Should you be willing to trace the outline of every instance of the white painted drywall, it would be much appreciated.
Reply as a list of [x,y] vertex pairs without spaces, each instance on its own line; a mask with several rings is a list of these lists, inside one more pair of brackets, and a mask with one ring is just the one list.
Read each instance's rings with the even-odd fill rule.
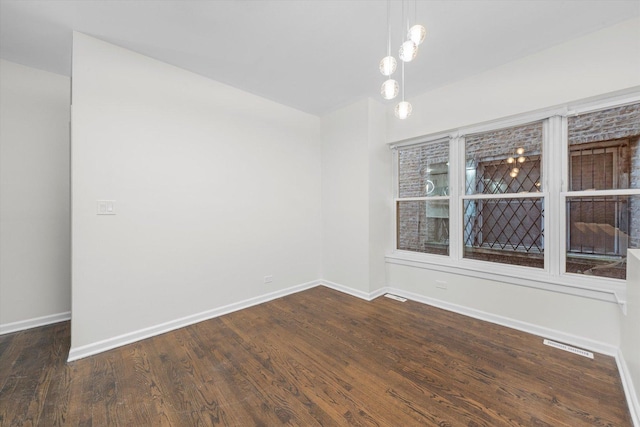
[[365,99],[335,111],[322,118],[322,195],[323,279],[369,294],[386,286],[386,280],[384,256],[392,247],[392,228],[391,153],[385,141],[385,110],[383,105],[371,99]]
[[[588,343],[591,349],[598,348],[613,349],[619,345],[619,324],[617,320],[620,309],[616,304],[587,298],[521,286],[495,280],[490,280],[395,264],[388,264],[389,286],[430,298],[514,320],[559,332],[557,335],[567,335],[577,337],[570,343],[575,344]],[[446,283],[447,290],[437,288],[437,281]]]
[[[72,350],[154,326],[320,278],[321,181],[320,119],[90,37],[75,32],[73,61],[72,176],[72,269],[73,273]],[[96,216],[96,200],[115,200],[115,216]],[[273,283],[262,283],[266,275],[273,275]]]
[[388,124],[388,140],[393,142],[413,137],[447,130],[578,100],[640,85],[640,18],[635,18],[539,52],[521,59],[489,70],[483,73],[419,95],[407,94],[413,106],[413,115],[406,121],[394,119],[391,105],[387,110]]
[[[620,348],[626,364],[628,368],[635,395],[636,411],[639,409],[640,397],[637,393],[640,393],[640,250],[636,249],[634,250],[629,250],[627,254],[627,311],[626,315],[621,315],[622,330]],[[636,416],[640,417],[640,412],[636,412]]]
[[368,142],[369,100],[365,99],[335,111],[323,117],[321,124],[322,146],[322,263],[323,279],[369,293],[369,169]]
[[69,191],[69,119],[70,81],[67,77],[0,60],[0,331],[39,325],[38,319],[56,317],[70,310],[70,246]]
[[[464,80],[409,99],[413,104],[413,116],[405,121],[396,120],[389,108],[387,112],[389,142],[487,121],[640,85],[640,19],[636,18],[537,53]],[[615,304],[502,283],[420,269],[410,266],[388,265],[389,284],[394,287],[470,308],[549,328],[616,348],[620,343],[619,307]],[[435,279],[446,280],[450,288],[445,291],[435,289]]]
[[386,132],[385,109],[384,105],[376,101],[370,99],[368,105],[369,114],[368,141],[368,156],[369,166],[368,171],[369,193],[369,291],[374,292],[386,286],[387,282],[385,262],[385,255],[393,249],[394,240],[394,208],[392,178],[392,153],[385,141]]

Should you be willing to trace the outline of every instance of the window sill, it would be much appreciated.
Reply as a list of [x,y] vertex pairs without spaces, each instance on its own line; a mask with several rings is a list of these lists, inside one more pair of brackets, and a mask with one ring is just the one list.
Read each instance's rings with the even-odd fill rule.
[[584,297],[619,304],[624,312],[626,305],[626,282],[621,280],[586,277],[574,274],[566,274],[559,276],[553,276],[547,271],[535,268],[516,266],[464,259],[456,260],[449,256],[440,256],[397,250],[384,256],[386,263],[445,272],[490,280],[566,294]]

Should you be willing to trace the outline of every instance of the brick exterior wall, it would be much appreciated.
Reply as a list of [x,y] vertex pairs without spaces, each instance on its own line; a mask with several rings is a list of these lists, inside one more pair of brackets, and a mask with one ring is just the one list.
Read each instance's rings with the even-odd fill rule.
[[[617,188],[640,189],[640,103],[617,107],[578,115],[568,119],[568,135],[570,150],[575,151],[588,146],[587,150],[614,145],[607,141],[620,141],[621,145],[615,154],[618,167],[617,180],[618,184]],[[627,225],[628,231],[628,247],[633,248],[640,248],[640,196],[631,196],[624,202],[619,204],[620,208],[628,207],[628,218],[621,218],[622,226]],[[612,181],[606,177],[607,163],[598,163],[593,166],[592,178],[582,179],[583,185],[578,185],[576,174],[572,173],[572,190],[585,190],[590,188],[601,189],[613,188]],[[604,224],[608,223],[603,214],[595,207],[583,209],[582,220],[589,223],[589,217],[595,218],[591,223],[599,223],[595,220],[599,218]],[[592,236],[592,246],[601,245],[611,245],[604,236],[599,241]],[[601,210],[612,203],[599,202]],[[616,225],[609,220],[610,225]]]
[[640,103],[636,103],[619,107],[573,116],[568,119],[569,136],[569,145],[579,144],[620,139],[640,135]]
[[[448,203],[444,201],[424,202],[410,201],[400,203],[397,210],[398,224],[398,249],[437,254],[448,254],[448,236],[449,232]],[[449,146],[448,140],[414,147],[401,148],[398,152],[399,190],[400,197],[427,197],[427,185],[433,183],[433,191],[428,195],[439,196],[448,195],[448,176]]]
[[[486,175],[482,169],[482,165],[498,162],[507,168],[506,159],[511,156],[519,157],[515,154],[518,148],[524,148],[524,156],[530,160],[531,156],[539,156],[541,152],[543,126],[541,121],[525,125],[502,129],[490,132],[466,136],[465,141],[466,163],[467,169],[474,169],[478,170],[474,178],[468,175],[466,179],[466,194],[492,193],[491,188],[484,185],[482,179]],[[517,185],[513,186],[513,181],[517,184],[517,180],[513,180],[508,175],[504,179],[509,185],[505,192],[533,191],[536,189],[524,189]]]
[[[611,169],[614,163],[612,155],[602,153],[601,146],[611,147],[619,144],[609,141],[624,140],[625,145],[615,151],[618,174],[615,178],[618,188],[640,188],[640,103],[577,115],[568,119],[570,150],[580,157],[570,159],[572,190],[612,188],[614,181],[607,169]],[[466,194],[512,193],[542,190],[540,181],[541,167],[540,163],[543,127],[541,121],[526,125],[466,136],[466,167],[476,172],[466,175]],[[448,253],[448,207],[434,202],[414,201],[398,203],[398,249],[434,253]],[[398,149],[399,197],[426,197],[427,180],[440,183],[432,195],[448,195],[448,178],[446,164],[448,160],[448,141]],[[593,217],[612,227],[628,228],[628,247],[640,248],[640,196],[621,197],[623,202],[594,202],[591,207],[583,206],[584,222],[592,211]],[[534,262],[531,253],[523,257],[490,253],[475,236],[484,224],[474,222],[474,212],[465,212],[464,235],[470,237],[464,250],[473,258],[527,265],[526,258],[532,259],[531,265],[542,267],[539,253]],[[611,271],[604,269],[590,270],[600,263],[596,260],[585,263],[572,260],[567,262],[567,270],[611,277],[624,278],[624,265],[616,267]],[[508,172],[513,165],[506,164],[507,157],[514,156],[519,147],[524,148],[524,155],[527,159],[516,179],[510,179]],[[617,224],[606,221],[600,212],[596,212],[598,204],[602,209],[613,210],[628,209],[628,221],[624,218]],[[528,213],[531,217],[521,219],[523,223],[530,225],[541,219],[542,211],[541,203],[539,207]],[[591,236],[591,241],[609,248],[610,241],[597,242],[598,236]],[[513,225],[513,218],[502,218],[505,228]],[[570,223],[570,230],[577,234],[580,228]],[[575,216],[573,204],[568,213]],[[495,182],[501,183],[498,190]],[[489,217],[487,212],[480,215]]]
[[446,165],[449,160],[449,142],[445,141],[412,147],[402,148],[398,150],[399,189],[399,197],[403,198],[408,197],[423,197],[427,196],[425,189],[428,179],[433,178],[431,171],[441,172],[446,171],[447,167]]
[[400,202],[397,210],[398,220],[398,249],[419,252],[447,255],[449,252],[448,240],[449,226],[449,219],[442,217],[431,217],[428,215],[430,204],[435,204],[446,209],[448,217],[448,201],[431,202],[417,201],[408,201],[406,202]]

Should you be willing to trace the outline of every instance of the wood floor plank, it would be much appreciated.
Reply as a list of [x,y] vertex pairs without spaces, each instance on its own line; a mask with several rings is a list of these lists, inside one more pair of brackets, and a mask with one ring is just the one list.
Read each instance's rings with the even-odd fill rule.
[[589,359],[542,345],[542,338],[411,301],[404,303],[381,297],[369,303],[321,286],[67,364],[70,328],[68,322],[0,336],[0,426],[274,426],[278,425],[321,426],[512,426],[557,427],[604,426],[629,427],[631,421],[614,358],[598,354]]
[[[16,358],[12,362],[12,368],[9,372],[2,393],[2,400],[0,400],[0,416],[13,425],[36,425],[40,413],[35,409],[42,405],[41,394],[42,387],[48,387],[45,377],[49,374],[48,370],[41,369],[47,362],[52,341],[50,332],[54,326],[48,326],[45,333],[38,334],[36,339],[26,339]],[[15,402],[6,402],[5,396],[14,396]],[[27,336],[27,332],[22,331],[17,334]],[[7,371],[3,367],[1,371]],[[21,341],[18,337],[16,341]],[[5,406],[5,402],[10,404]]]
[[[329,363],[324,364],[324,371],[315,366],[315,360],[326,356],[326,351],[319,350],[311,355],[296,350],[295,344],[299,342],[295,334],[287,334],[287,341],[282,341],[276,328],[270,328],[270,330],[265,330],[259,335],[248,335],[247,345],[252,346],[259,342],[263,347],[257,352],[266,355],[266,360],[262,362],[265,367],[264,374],[270,376],[284,391],[293,391],[293,400],[303,404],[308,407],[314,404],[308,397],[307,393],[314,395],[323,412],[329,412],[335,417],[344,417],[347,413],[352,423],[362,423],[370,426],[370,417],[354,397],[353,386],[347,382],[348,378],[343,375],[330,375],[334,367]],[[239,330],[248,330],[240,323],[231,318],[229,320],[237,325]],[[278,345],[268,346],[267,342],[276,342]],[[313,367],[312,374],[304,366]],[[279,367],[290,367],[290,369],[279,369]],[[350,390],[348,394],[343,389]],[[295,354],[294,359],[290,356]],[[322,423],[322,419],[317,419]]]
[[[216,351],[216,343],[226,338],[221,332],[219,325],[214,328],[209,328],[202,324],[197,324],[184,329],[190,334],[190,350],[195,356],[197,361],[194,365],[198,367],[194,372],[195,380],[203,391],[203,397],[214,410],[209,416],[212,425],[232,426],[237,425],[253,425],[252,418],[247,416],[245,411],[237,411],[238,406],[244,406],[245,402],[236,398],[237,391],[233,383],[228,382],[225,365],[221,360],[223,356]],[[220,322],[215,318],[211,323]]]
[[82,426],[87,426],[98,425],[92,422],[93,386],[92,367],[94,363],[93,358],[88,358],[69,363],[66,367],[69,377],[69,386],[67,398],[68,411],[66,415],[65,422],[70,424]]
[[55,324],[54,335],[54,340],[51,346],[49,360],[45,366],[49,366],[51,369],[43,369],[52,375],[46,388],[46,395],[44,398],[44,405],[42,408],[41,419],[46,420],[51,426],[59,426],[64,425],[65,414],[68,409],[68,399],[65,398],[69,387],[69,372],[65,365],[68,354],[70,343],[70,339],[67,324],[63,323]]
[[[371,350],[366,352],[368,358],[372,355],[380,355],[384,358],[376,361],[376,363],[386,369],[390,369],[389,360],[393,363],[400,361],[401,355],[393,351],[393,354],[384,356],[384,348],[375,343],[376,340],[375,333],[370,336],[372,337],[367,337],[362,341],[358,342],[358,347],[366,349],[368,343],[372,344],[375,347]],[[368,363],[355,353],[352,353],[352,357],[355,363],[352,366],[363,366]],[[443,397],[432,392],[430,398],[431,399],[437,399],[441,403],[449,404],[449,406],[454,406]],[[393,390],[386,390],[381,388],[379,395],[384,395],[385,392],[397,399],[399,395]],[[420,412],[415,410],[406,404],[407,407],[405,412],[417,414]],[[447,422],[442,419],[428,418],[431,421],[435,423]],[[359,372],[357,376],[361,378],[367,374],[363,372]],[[458,415],[463,418],[467,417],[469,415],[463,412]],[[390,401],[380,402],[387,406]],[[358,325],[358,329],[362,331],[362,325]],[[328,332],[332,336],[338,335],[332,332]],[[421,396],[417,396],[424,398],[424,392]],[[448,380],[442,380],[443,384]],[[388,374],[392,372],[393,371],[389,371]],[[434,414],[431,412],[430,416]]]

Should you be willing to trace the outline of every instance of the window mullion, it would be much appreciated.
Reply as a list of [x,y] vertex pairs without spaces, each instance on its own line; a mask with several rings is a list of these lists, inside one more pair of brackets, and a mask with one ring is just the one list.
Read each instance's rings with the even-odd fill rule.
[[397,147],[393,146],[391,147],[392,153],[392,194],[395,200],[393,208],[393,215],[391,215],[390,220],[392,221],[391,226],[393,237],[393,247],[397,249],[398,247],[398,215],[397,200],[399,196],[399,168],[398,164],[399,156]]
[[496,199],[516,199],[539,198],[546,197],[547,193],[545,192],[524,192],[522,193],[495,193],[483,194],[461,195],[460,197],[464,200],[480,200],[485,199],[489,200]]
[[[517,121],[495,121],[393,144],[393,187],[396,210],[394,221],[396,248],[400,253],[425,252],[413,256],[434,264],[445,263],[518,275],[514,266],[538,268],[535,274],[539,280],[581,287],[622,287],[627,248],[639,247],[638,222],[640,207],[640,184],[637,175],[640,148],[640,107],[636,90],[632,103],[630,99],[598,100],[598,105],[591,103],[567,116],[567,108],[556,109],[544,120],[532,120],[540,116],[519,117]],[[448,259],[442,258],[443,252],[424,250],[410,240],[415,227],[419,239],[444,243],[449,236]],[[447,197],[449,208],[449,235],[427,235],[434,229],[430,218],[443,218]],[[445,169],[442,149],[448,148],[448,190],[432,192],[428,187],[438,188],[436,177],[429,183],[429,174],[443,176]],[[426,169],[417,169],[416,156],[403,150],[418,150]],[[467,196],[467,180],[472,188]],[[436,164],[435,173],[428,168]],[[434,145],[422,149],[421,144]],[[413,175],[419,178],[415,186]]]
[[456,260],[461,259],[462,253],[462,236],[461,229],[463,224],[461,203],[463,203],[460,197],[464,192],[460,189],[464,184],[464,180],[461,181],[461,175],[464,170],[464,153],[462,148],[464,144],[463,140],[460,136],[456,135],[451,138],[449,144],[450,156],[449,169],[450,189],[449,242],[450,258]]
[[619,196],[636,195],[640,195],[640,189],[615,189],[611,190],[589,190],[561,192],[563,196],[572,197],[588,197],[611,196]]
[[[549,195],[544,201],[545,210],[544,223],[545,231],[544,235],[545,243],[545,263],[551,276],[558,277],[564,265],[563,259],[566,255],[566,249],[564,229],[566,228],[565,205],[561,199],[560,194],[567,180],[567,161],[566,118],[559,116],[552,116],[545,123],[543,138],[543,181],[545,185],[545,193]],[[560,218],[560,221],[553,221],[552,218]]]
[[567,201],[564,195],[569,188],[569,174],[570,158],[568,136],[568,121],[566,116],[561,118],[560,139],[555,147],[556,152],[560,151],[557,156],[560,160],[560,164],[557,169],[561,175],[557,177],[559,188],[558,187],[559,194],[552,197],[553,199],[558,201],[559,206],[558,219],[559,217],[556,244],[558,251],[558,266],[557,275],[564,275],[566,271],[567,249],[568,244],[567,221]]

